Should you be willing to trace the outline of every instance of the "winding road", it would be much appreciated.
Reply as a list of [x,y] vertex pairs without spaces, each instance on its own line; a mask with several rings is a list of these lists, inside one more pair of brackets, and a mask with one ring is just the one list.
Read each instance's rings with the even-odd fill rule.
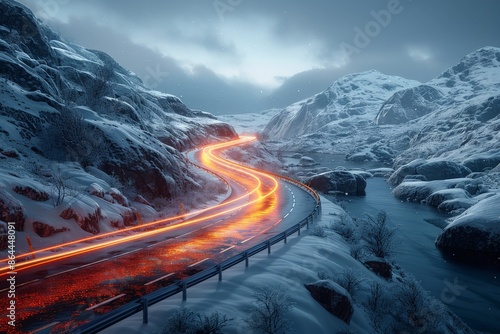
[[[6,316],[7,299],[2,297],[0,332],[16,333],[27,332],[36,333],[40,332],[63,333],[68,332],[100,315],[151,292],[175,282],[224,260],[258,243],[306,218],[317,205],[312,195],[297,186],[261,171],[235,163],[222,157],[224,150],[252,142],[255,137],[241,137],[231,141],[212,145],[189,152],[186,157],[194,164],[217,175],[226,181],[231,190],[230,196],[220,204],[181,216],[171,217],[126,229],[96,236],[37,251],[35,259],[18,257],[16,265],[16,331],[7,325]],[[0,266],[0,294],[6,294],[8,290],[6,279],[10,271],[4,258]]]

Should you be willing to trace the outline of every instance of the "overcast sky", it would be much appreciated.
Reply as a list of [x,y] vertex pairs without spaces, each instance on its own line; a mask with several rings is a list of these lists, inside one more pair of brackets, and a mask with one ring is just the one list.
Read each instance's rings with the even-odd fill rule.
[[386,73],[426,82],[459,61],[465,55],[483,46],[500,46],[500,0],[332,0],[169,0],[20,0],[39,17],[69,41],[89,48],[103,50],[115,58],[121,65],[137,74],[150,87],[177,95],[191,108],[202,109],[216,114],[252,112],[272,107],[282,107],[323,90],[342,75],[373,69]]

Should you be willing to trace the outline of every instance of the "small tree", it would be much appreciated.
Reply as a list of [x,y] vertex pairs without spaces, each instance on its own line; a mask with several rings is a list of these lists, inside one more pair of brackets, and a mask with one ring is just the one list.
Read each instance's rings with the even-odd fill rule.
[[376,218],[370,215],[366,215],[363,226],[362,237],[366,244],[366,251],[371,254],[377,257],[384,258],[393,255],[396,251],[397,246],[396,229],[390,228],[387,223],[387,213],[382,210],[378,212]]
[[286,333],[290,328],[290,324],[287,318],[288,314],[293,308],[293,304],[286,290],[286,287],[282,285],[275,285],[273,286],[267,286],[254,293],[253,307],[250,311],[250,315],[246,321],[250,329],[259,331],[268,334],[277,334]]

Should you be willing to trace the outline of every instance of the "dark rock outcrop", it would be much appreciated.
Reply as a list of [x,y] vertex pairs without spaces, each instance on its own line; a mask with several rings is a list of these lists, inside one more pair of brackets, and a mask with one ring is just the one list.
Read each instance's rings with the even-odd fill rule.
[[339,285],[329,280],[321,280],[313,283],[305,284],[306,289],[310,292],[312,297],[330,313],[342,320],[346,323],[349,324],[354,312],[352,299],[347,291]]
[[364,265],[373,272],[377,275],[386,279],[391,279],[392,277],[392,268],[390,264],[385,261],[381,260],[371,260],[364,262]]
[[34,189],[34,188],[28,186],[24,187],[18,186],[13,187],[13,191],[26,197],[35,201],[39,201],[42,202],[47,201],[50,197],[50,196],[47,192]]
[[36,222],[33,222],[33,229],[38,236],[43,237],[48,237],[53,235],[57,233],[64,232],[70,230],[65,227],[64,227],[57,229],[50,225],[38,221],[34,221]]
[[99,221],[103,218],[102,216],[101,209],[97,203],[88,199],[85,201],[82,200],[77,203],[73,203],[59,215],[63,218],[67,220],[74,219],[83,230],[93,234],[98,234],[100,231]]
[[500,256],[500,195],[495,195],[479,202],[454,219],[442,232],[437,238],[436,242],[436,246],[442,249],[457,250],[491,253]]
[[306,179],[304,183],[317,190],[324,193],[332,192],[338,192],[350,195],[365,195],[366,181],[362,176],[345,171],[332,171],[319,174]]
[[450,161],[436,161],[423,164],[416,167],[416,174],[423,175],[426,179],[430,181],[435,180],[441,180],[459,178],[465,177],[471,173],[470,169],[458,163]]

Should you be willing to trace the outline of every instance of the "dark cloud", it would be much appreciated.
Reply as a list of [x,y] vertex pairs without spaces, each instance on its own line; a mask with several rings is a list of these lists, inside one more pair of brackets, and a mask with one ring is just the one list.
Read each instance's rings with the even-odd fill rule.
[[[343,74],[372,69],[426,82],[457,62],[465,55],[485,45],[500,46],[500,22],[497,15],[500,11],[500,2],[496,0],[471,1],[467,0],[374,0],[368,1],[326,0],[297,1],[281,0],[200,0],[182,1],[88,0],[84,1],[56,0],[45,1],[21,0],[69,39],[84,46],[104,50],[156,88],[181,96],[188,105],[216,113],[236,113],[283,106],[321,91]],[[281,85],[271,92],[255,80],[266,75],[272,78],[279,76]],[[274,63],[260,63],[252,59],[274,60]],[[280,64],[287,61],[286,74]],[[237,74],[241,67],[243,75]],[[254,44],[260,47],[250,48]]]

